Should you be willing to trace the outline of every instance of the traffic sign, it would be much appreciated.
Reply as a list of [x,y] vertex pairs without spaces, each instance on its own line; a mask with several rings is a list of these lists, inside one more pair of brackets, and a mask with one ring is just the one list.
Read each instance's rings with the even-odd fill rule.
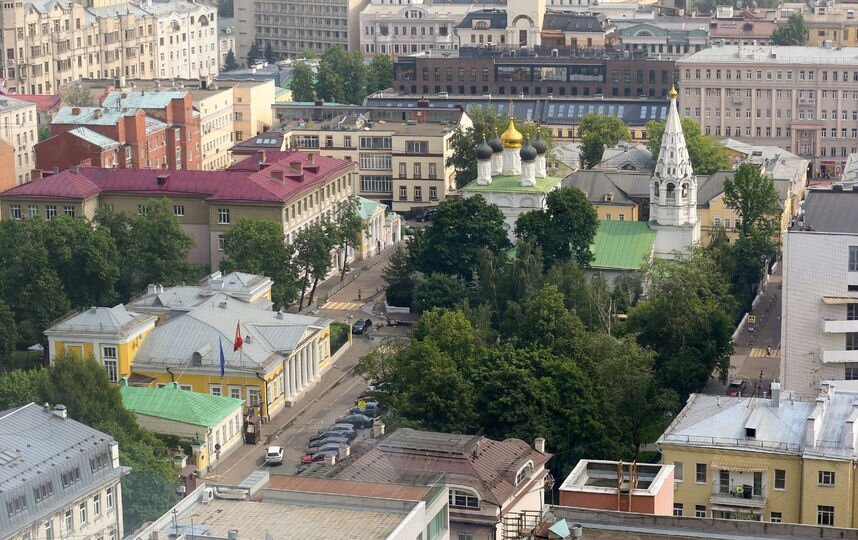
[[365,411],[366,409],[366,401],[364,400],[359,400],[358,403],[358,409],[361,411]]
[[749,315],[748,317],[748,321],[746,321],[750,324],[755,324],[756,322],[756,316],[754,315]]

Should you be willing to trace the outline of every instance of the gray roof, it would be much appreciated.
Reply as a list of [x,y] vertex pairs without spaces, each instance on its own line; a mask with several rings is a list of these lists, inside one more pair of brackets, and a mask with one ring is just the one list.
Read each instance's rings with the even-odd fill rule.
[[17,99],[4,95],[0,95],[0,111],[6,112],[17,109],[21,109],[33,106],[35,106],[35,104],[25,101]]
[[678,67],[684,64],[701,64],[727,62],[732,63],[758,63],[763,62],[767,64],[792,66],[801,64],[833,65],[845,68],[858,66],[858,47],[843,47],[838,49],[803,46],[748,46],[726,45],[701,50],[684,57],[676,62]]
[[[165,288],[160,285],[148,285],[146,293],[135,298],[127,306],[133,310],[148,312],[162,313],[166,310],[173,312],[187,312],[210,300],[214,294],[223,293],[233,298],[248,302],[257,297],[265,290],[270,288],[273,282],[268,277],[240,272],[235,272],[224,275],[220,272],[216,272],[201,280],[200,285],[190,285],[174,286]],[[256,305],[262,309],[271,309],[273,303],[265,298],[259,298]]]
[[119,146],[118,142],[111,138],[94,131],[84,126],[81,126],[66,132],[72,135],[103,149],[115,148]]
[[45,331],[46,335],[75,333],[73,334],[125,335],[141,326],[153,323],[157,319],[151,315],[138,313],[126,310],[125,306],[120,304],[111,308],[105,307],[94,307],[83,310],[57,323]]
[[103,107],[118,109],[126,108],[129,109],[163,109],[169,106],[173,100],[183,100],[188,93],[188,90],[167,90],[156,92],[129,92],[115,91],[111,92],[107,95],[102,103]]
[[620,144],[614,147],[606,148],[603,152],[601,160],[597,167],[603,170],[608,169],[617,170],[654,171],[654,165],[651,153],[644,143],[633,144],[625,142],[621,142]]
[[[112,437],[69,418],[63,419],[41,406],[31,403],[24,406],[0,413],[0,505],[0,529],[4,536],[56,512],[83,496],[118,480],[128,468],[122,468],[111,458],[111,446],[117,443]],[[4,504],[22,496],[26,499],[26,510],[11,519]],[[52,482],[52,494],[37,504],[34,497],[34,488],[47,482]],[[61,474],[78,469],[78,480],[64,488]],[[89,461],[97,456],[107,459],[105,466],[94,471]]]
[[803,220],[799,222],[805,227],[815,231],[833,233],[858,233],[858,190],[810,189],[807,193],[803,206]]
[[604,28],[606,20],[603,14],[575,14],[552,12],[547,12],[544,17],[543,30],[559,30],[569,32],[604,32]]
[[591,169],[593,170],[579,170],[564,179],[562,183],[562,187],[576,187],[585,193],[591,202],[604,202],[608,193],[613,195],[612,203],[617,205],[624,204],[631,205],[636,204],[631,198],[649,198],[649,181],[651,176],[650,172],[608,171]]
[[457,28],[473,28],[473,20],[489,20],[491,29],[505,29],[507,26],[507,15],[506,11],[498,9],[488,9],[486,10],[481,10],[468,13],[458,25]]

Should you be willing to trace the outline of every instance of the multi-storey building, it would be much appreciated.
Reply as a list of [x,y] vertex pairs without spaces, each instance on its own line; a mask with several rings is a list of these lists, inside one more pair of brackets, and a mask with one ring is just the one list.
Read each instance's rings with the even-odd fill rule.
[[729,137],[756,144],[778,146],[812,161],[809,174],[838,174],[847,160],[847,156],[858,149],[858,93],[853,86],[858,79],[858,49],[851,48],[835,49],[804,47],[760,47],[733,45],[705,49],[677,61],[677,70],[682,78],[681,104],[683,115],[699,122],[704,133],[718,137]]
[[495,47],[517,49],[524,47],[532,48],[540,46],[546,0],[507,0],[505,7],[490,7],[468,13],[455,30],[458,40],[459,47]]
[[360,39],[359,24],[360,12],[370,0],[288,0],[278,1],[256,0],[237,0],[235,4],[236,54],[239,59],[246,59],[252,44],[256,44],[262,52],[269,44],[277,57],[287,56],[292,57],[302,56],[305,51],[311,51],[319,55],[329,48],[335,46],[354,51],[360,50]]
[[[217,268],[223,257],[223,235],[237,223],[239,218],[275,220],[283,224],[284,233],[290,242],[301,228],[320,220],[335,204],[349,196],[356,181],[353,163],[301,152],[272,152],[267,155],[252,156],[224,171],[212,172],[178,170],[122,169],[75,167],[17,187],[0,194],[0,218],[17,219],[34,216],[50,219],[62,214],[92,219],[98,209],[108,206],[118,213],[146,214],[150,199],[165,197],[171,200],[174,212],[184,230],[194,237],[195,243],[188,256],[188,262]],[[352,252],[340,256],[354,257]]]
[[651,56],[659,55],[666,57],[678,58],[691,52],[699,51],[709,45],[709,19],[684,17],[663,16],[652,20],[617,21],[616,25],[618,29],[616,34],[619,47],[633,54],[639,51],[648,52]]
[[200,169],[200,114],[193,110],[192,97],[188,91],[171,89],[161,92],[140,92],[112,91],[103,96],[101,107],[63,107],[54,118],[51,124],[52,137],[36,145],[36,166],[42,170],[63,169],[86,162],[103,167],[174,169]]
[[814,396],[822,381],[830,380],[838,382],[858,380],[858,218],[858,192],[836,186],[831,190],[809,189],[802,211],[794,225],[788,229],[784,237],[781,378],[784,388],[802,396]]
[[3,435],[0,447],[3,463],[0,472],[0,536],[3,540],[69,538],[100,538],[116,540],[124,536],[120,477],[130,472],[128,468],[120,466],[118,444],[112,437],[69,418],[65,406],[58,404],[52,408],[31,403],[0,413],[0,431]]
[[[234,19],[221,17],[218,20],[218,45],[219,65],[222,69],[225,66],[227,54],[231,51],[236,55],[235,46],[235,32]],[[240,64],[240,59],[236,56],[236,62]]]
[[444,93],[451,95],[484,96],[490,94],[497,98],[523,96],[541,96],[646,97],[663,99],[669,91],[674,75],[674,61],[644,54],[636,55],[605,51],[591,54],[566,49],[562,55],[556,50],[537,50],[535,54],[521,51],[512,56],[496,54],[474,54],[479,49],[460,49],[458,54],[442,57],[421,54],[399,58],[394,64],[394,77],[393,88],[401,93],[424,95]]
[[366,55],[386,54],[393,57],[429,50],[441,51],[459,48],[459,40],[454,34],[454,30],[467,14],[479,8],[473,4],[425,3],[421,0],[408,0],[404,3],[394,3],[384,0],[374,0],[360,12],[360,50]]
[[780,22],[785,25],[791,15],[800,14],[803,18],[808,29],[808,45],[823,46],[828,45],[836,47],[858,45],[858,22],[854,5],[844,5],[831,2],[816,1],[804,3],[784,3],[779,7]]
[[598,13],[592,14],[580,14],[556,12],[550,12],[545,15],[543,27],[541,31],[541,44],[545,47],[553,47],[590,48],[603,49],[614,40],[615,26],[603,15]]
[[856,526],[855,502],[858,489],[855,473],[858,443],[856,394],[844,391],[833,383],[827,384],[814,400],[800,400],[774,383],[770,399],[753,396],[730,397],[694,394],[657,442],[662,454],[662,462],[674,466],[674,515],[695,517],[779,522],[852,528]]
[[710,40],[721,44],[732,45],[764,45],[771,44],[771,37],[773,32],[777,27],[776,19],[777,15],[776,10],[771,10],[751,8],[737,11],[731,6],[718,6],[710,22],[709,27]]
[[87,7],[75,2],[35,0],[26,2],[6,3],[0,11],[0,66],[10,89],[29,94],[56,93],[63,84],[84,78],[138,78],[175,77],[196,78],[202,75],[215,75],[218,70],[216,8],[186,0],[147,0],[136,3],[116,2],[93,3]]
[[38,142],[37,113],[35,104],[5,96],[0,95],[0,189],[7,189],[26,182],[30,180],[30,172],[35,166],[34,145]]

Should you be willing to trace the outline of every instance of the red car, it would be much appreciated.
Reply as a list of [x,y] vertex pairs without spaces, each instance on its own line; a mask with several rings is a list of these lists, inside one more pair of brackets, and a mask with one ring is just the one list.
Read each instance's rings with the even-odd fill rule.
[[739,396],[745,394],[747,383],[746,381],[740,379],[730,380],[727,390],[727,395],[733,397]]
[[324,461],[326,457],[331,456],[338,456],[339,452],[335,450],[329,450],[325,451],[321,451],[314,454],[309,454],[302,457],[302,463],[306,463],[319,462]]

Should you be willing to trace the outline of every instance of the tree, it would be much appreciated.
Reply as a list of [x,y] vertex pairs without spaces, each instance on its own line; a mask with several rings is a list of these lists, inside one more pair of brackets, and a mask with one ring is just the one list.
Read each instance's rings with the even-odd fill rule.
[[389,304],[395,306],[411,306],[413,298],[414,286],[414,274],[416,268],[408,252],[408,248],[399,243],[395,248],[382,272],[382,278],[387,285],[386,290],[386,299]]
[[267,41],[265,46],[264,55],[266,62],[272,64],[276,62],[276,57],[271,44],[271,41]]
[[391,88],[393,84],[393,62],[389,55],[377,55],[372,60],[369,66],[367,78],[367,91],[371,93]]
[[15,351],[18,338],[17,326],[15,320],[14,315],[10,307],[0,298],[0,365],[11,359],[12,353]]
[[541,247],[544,264],[548,267],[559,261],[566,261],[572,256],[580,266],[588,266],[593,257],[590,248],[598,228],[598,216],[593,206],[581,190],[571,187],[551,191],[546,198],[546,209],[531,211],[519,217],[516,223],[515,235],[523,239],[532,239]]
[[61,100],[66,106],[81,107],[93,107],[99,105],[95,97],[88,88],[80,84],[73,84],[75,83],[64,86],[61,90],[60,95]]
[[356,105],[362,105],[364,100],[368,93],[367,84],[367,69],[363,61],[362,55],[357,51],[347,52],[339,73],[349,74],[342,78],[343,84],[343,90],[346,103]]
[[801,13],[795,13],[789,17],[785,26],[780,26],[772,32],[772,44],[779,46],[803,46],[807,44],[809,36],[809,30]]
[[437,273],[432,273],[429,277],[418,280],[414,288],[413,299],[414,312],[421,313],[433,308],[452,308],[467,300],[467,288],[464,281],[460,277]]
[[253,42],[248,52],[247,61],[247,66],[250,66],[262,58],[262,54],[256,42]]
[[581,156],[582,166],[587,169],[591,169],[601,161],[605,147],[612,147],[622,140],[631,140],[631,135],[627,127],[622,120],[616,117],[592,113],[584,116],[579,123],[578,134],[581,139]]
[[286,307],[293,303],[298,291],[297,272],[293,260],[294,248],[286,244],[282,224],[272,220],[252,220],[240,217],[235,226],[224,235],[224,252],[226,257],[221,263],[221,271],[226,272],[238,271],[269,276],[273,281],[272,300],[277,306]]
[[39,142],[40,142],[47,139],[51,137],[51,133],[50,128],[49,126],[40,126],[38,129],[38,138]]
[[493,253],[499,253],[509,248],[510,244],[506,233],[503,215],[497,206],[488,204],[480,195],[468,198],[446,201],[437,207],[437,212],[430,225],[425,231],[422,248],[418,257],[418,269],[426,274],[437,272],[458,276],[464,279],[470,279],[479,262],[478,255],[483,248]]
[[297,62],[294,66],[292,76],[292,100],[298,102],[312,102],[315,98],[313,87],[313,75],[312,70],[305,62]]
[[755,234],[759,234],[769,237],[775,237],[780,227],[782,212],[780,200],[773,179],[763,174],[759,166],[751,164],[741,164],[737,169],[733,177],[725,180],[724,187],[724,202],[727,207],[735,211],[740,219],[736,226],[742,237],[749,237]]
[[[730,169],[732,165],[730,158],[723,146],[714,138],[703,135],[699,124],[690,118],[681,118],[681,124],[693,171],[699,175],[709,175],[720,170]],[[653,157],[653,162],[657,161],[661,147],[661,143],[666,123],[666,120],[647,122],[647,131],[648,137],[647,146]]]
[[326,276],[332,265],[331,252],[335,242],[335,236],[329,233],[330,224],[326,222],[312,224],[298,232],[294,241],[295,257],[294,263],[300,276],[300,285],[299,310],[303,308],[307,288],[311,287],[310,293],[307,305],[311,304],[319,280]]
[[[353,104],[361,104],[365,96],[366,74],[366,69],[356,50],[351,54],[346,53],[342,47],[336,46],[327,49],[322,55],[320,61],[316,79],[315,92],[318,98],[330,102]],[[349,91],[356,92],[349,95]]]
[[48,370],[42,367],[37,368],[28,370],[16,369],[0,375],[0,409],[5,410],[32,402],[43,403],[44,388],[47,382]]
[[230,71],[235,70],[239,68],[234,52],[231,48],[227,54],[225,58],[224,66],[223,67],[223,71]]
[[366,228],[366,224],[359,214],[360,202],[357,196],[351,195],[346,199],[338,202],[334,205],[332,222],[330,230],[334,238],[343,262],[340,271],[340,281],[343,281],[349,268],[348,261],[348,253],[361,244],[361,236]]

